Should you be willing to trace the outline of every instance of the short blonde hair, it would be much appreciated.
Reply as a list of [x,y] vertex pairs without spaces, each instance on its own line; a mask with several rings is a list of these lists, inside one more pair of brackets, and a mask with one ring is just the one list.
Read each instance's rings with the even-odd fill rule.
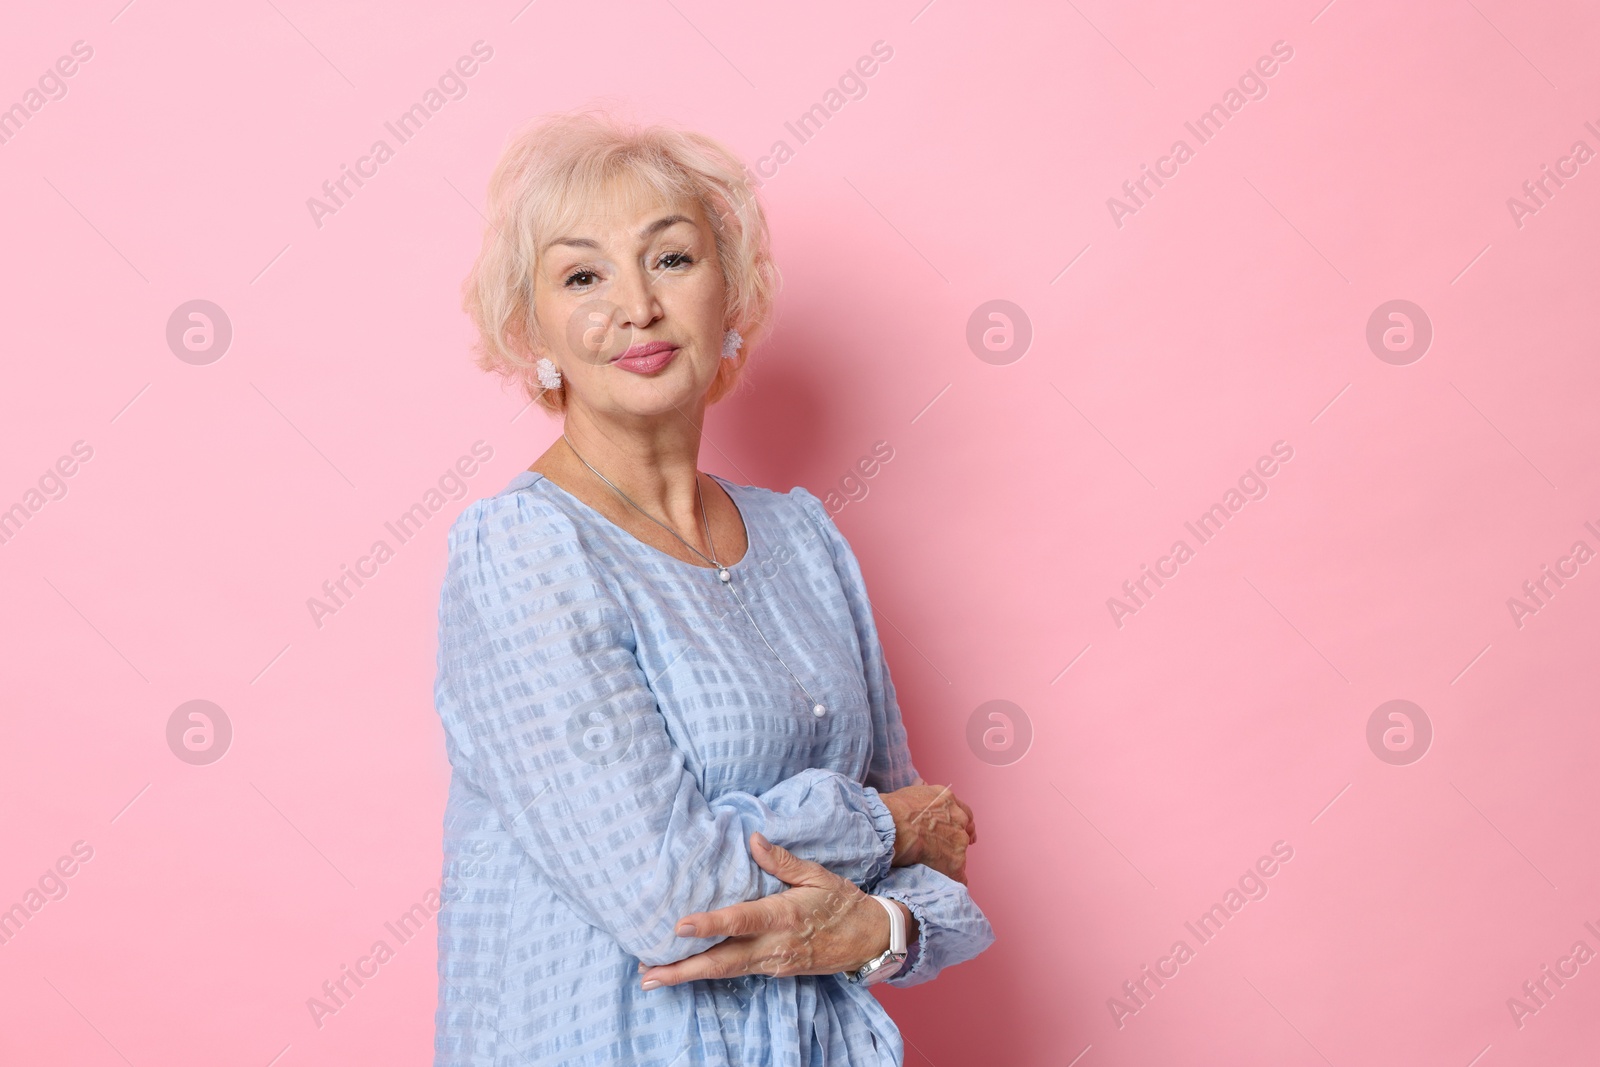
[[666,199],[697,199],[711,225],[726,287],[728,324],[746,340],[735,358],[723,359],[707,395],[708,404],[724,397],[738,384],[751,349],[768,329],[781,277],[772,258],[767,221],[741,160],[722,144],[702,134],[655,125],[643,126],[617,120],[600,107],[542,117],[512,136],[489,182],[487,224],[478,257],[463,286],[463,306],[477,328],[476,365],[520,383],[532,400],[554,414],[566,410],[566,386],[545,390],[536,377],[533,341],[539,337],[532,301],[539,249],[575,223],[584,204],[616,177],[630,174]]

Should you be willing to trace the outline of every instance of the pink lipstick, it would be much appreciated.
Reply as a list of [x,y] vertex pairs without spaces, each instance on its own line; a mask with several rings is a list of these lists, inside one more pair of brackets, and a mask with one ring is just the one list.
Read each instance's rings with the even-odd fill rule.
[[658,371],[672,361],[678,350],[676,345],[661,340],[632,346],[611,362],[613,366],[635,373],[648,374]]

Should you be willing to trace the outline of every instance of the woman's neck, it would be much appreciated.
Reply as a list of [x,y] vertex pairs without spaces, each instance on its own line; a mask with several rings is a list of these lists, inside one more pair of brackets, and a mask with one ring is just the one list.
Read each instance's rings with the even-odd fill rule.
[[692,528],[699,526],[698,459],[701,434],[698,411],[686,414],[674,411],[658,419],[625,424],[582,409],[569,410],[562,429],[565,440],[555,443],[570,455],[578,477],[593,480],[603,489],[607,480],[647,512],[672,524]]

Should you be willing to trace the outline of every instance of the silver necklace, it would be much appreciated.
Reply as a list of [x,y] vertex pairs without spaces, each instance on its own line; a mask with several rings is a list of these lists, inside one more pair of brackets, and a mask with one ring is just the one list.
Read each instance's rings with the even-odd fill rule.
[[827,707],[815,699],[767,638],[735,586],[729,568],[715,558],[715,547],[706,513],[703,495],[700,490],[699,472],[696,476],[696,494],[707,542],[712,554],[708,557],[679,535],[674,529],[653,516],[584,459],[563,431],[562,436],[575,456],[598,477],[635,509],[665,530],[697,556],[709,563],[716,569],[717,578],[732,594],[762,640],[812,705],[811,710],[814,715],[820,717],[826,714]]

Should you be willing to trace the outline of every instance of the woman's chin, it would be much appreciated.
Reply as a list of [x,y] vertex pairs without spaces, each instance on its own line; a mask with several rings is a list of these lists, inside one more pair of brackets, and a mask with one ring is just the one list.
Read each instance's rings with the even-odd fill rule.
[[626,371],[615,371],[616,377],[609,385],[609,405],[616,414],[639,417],[645,417],[690,409],[700,401],[709,389],[710,381],[702,385],[687,373],[675,373],[676,367],[668,367],[656,375],[641,375]]

